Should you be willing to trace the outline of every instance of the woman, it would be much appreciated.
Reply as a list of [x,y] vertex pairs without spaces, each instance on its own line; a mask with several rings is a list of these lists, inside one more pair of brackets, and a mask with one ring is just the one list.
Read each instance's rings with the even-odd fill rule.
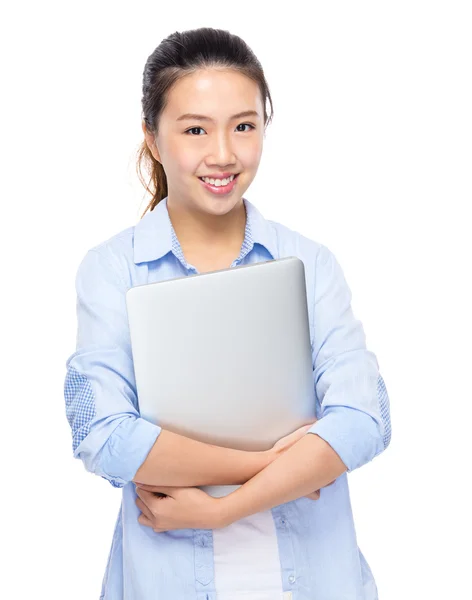
[[[68,360],[65,387],[66,412],[72,429],[74,456],[82,460],[86,468],[122,488],[122,499],[100,597],[106,600],[268,600],[292,598],[296,600],[375,600],[377,593],[373,576],[357,545],[346,474],[376,457],[390,442],[389,400],[375,355],[366,349],[362,323],[353,316],[350,292],[338,263],[328,248],[264,217],[243,195],[258,172],[265,128],[271,119],[266,112],[266,101],[273,105],[261,65],[242,39],[225,31],[205,28],[169,35],[148,58],[144,72],[142,105],[144,141],[138,158],[150,167],[152,200],[139,222],[88,251],[79,267],[76,280],[78,326],[77,349]],[[305,264],[312,347],[317,421],[282,439],[268,452],[247,452],[208,445],[165,430],[139,417],[124,293],[132,286],[289,256],[297,255]],[[194,486],[244,484],[225,498],[213,498]]]

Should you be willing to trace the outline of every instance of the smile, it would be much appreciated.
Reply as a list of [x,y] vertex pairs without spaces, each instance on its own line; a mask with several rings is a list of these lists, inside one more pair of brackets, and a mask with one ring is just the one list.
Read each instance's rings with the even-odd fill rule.
[[205,188],[212,193],[218,195],[223,195],[228,193],[232,191],[236,184],[239,174],[237,174],[221,180],[220,179],[204,178],[199,177],[200,180]]

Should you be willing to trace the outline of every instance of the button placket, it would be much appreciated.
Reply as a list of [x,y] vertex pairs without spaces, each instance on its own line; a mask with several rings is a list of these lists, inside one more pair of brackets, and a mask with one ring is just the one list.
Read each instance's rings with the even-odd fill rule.
[[197,592],[204,592],[208,593],[210,598],[213,591],[214,571],[213,540],[212,530],[194,530],[195,573]]
[[279,542],[279,551],[283,584],[284,589],[286,594],[291,593],[291,589],[296,582],[296,566],[294,560],[294,556],[289,521],[285,511],[289,509],[285,504],[272,508],[272,512]]

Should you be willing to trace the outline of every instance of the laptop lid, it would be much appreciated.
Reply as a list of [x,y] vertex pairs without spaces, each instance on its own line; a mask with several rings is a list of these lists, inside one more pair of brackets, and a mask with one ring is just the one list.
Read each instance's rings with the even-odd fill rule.
[[191,275],[134,287],[128,290],[126,299],[140,415],[144,418],[176,433],[215,445],[253,451],[269,449],[280,438],[315,419],[314,385],[304,266],[298,257],[288,257],[201,274]]

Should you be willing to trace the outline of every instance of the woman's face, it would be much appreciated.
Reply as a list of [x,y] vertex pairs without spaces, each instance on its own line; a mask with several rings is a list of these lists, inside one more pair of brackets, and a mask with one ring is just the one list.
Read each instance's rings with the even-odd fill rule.
[[[256,175],[262,153],[264,133],[264,107],[257,83],[236,71],[212,68],[199,70],[178,80],[170,90],[166,107],[161,114],[156,139],[145,131],[147,143],[156,159],[161,162],[167,177],[169,201],[190,210],[215,215],[227,214],[238,204]],[[199,177],[227,174],[239,174],[228,188],[220,185],[219,193],[204,184]],[[235,116],[249,111],[254,114]]]

